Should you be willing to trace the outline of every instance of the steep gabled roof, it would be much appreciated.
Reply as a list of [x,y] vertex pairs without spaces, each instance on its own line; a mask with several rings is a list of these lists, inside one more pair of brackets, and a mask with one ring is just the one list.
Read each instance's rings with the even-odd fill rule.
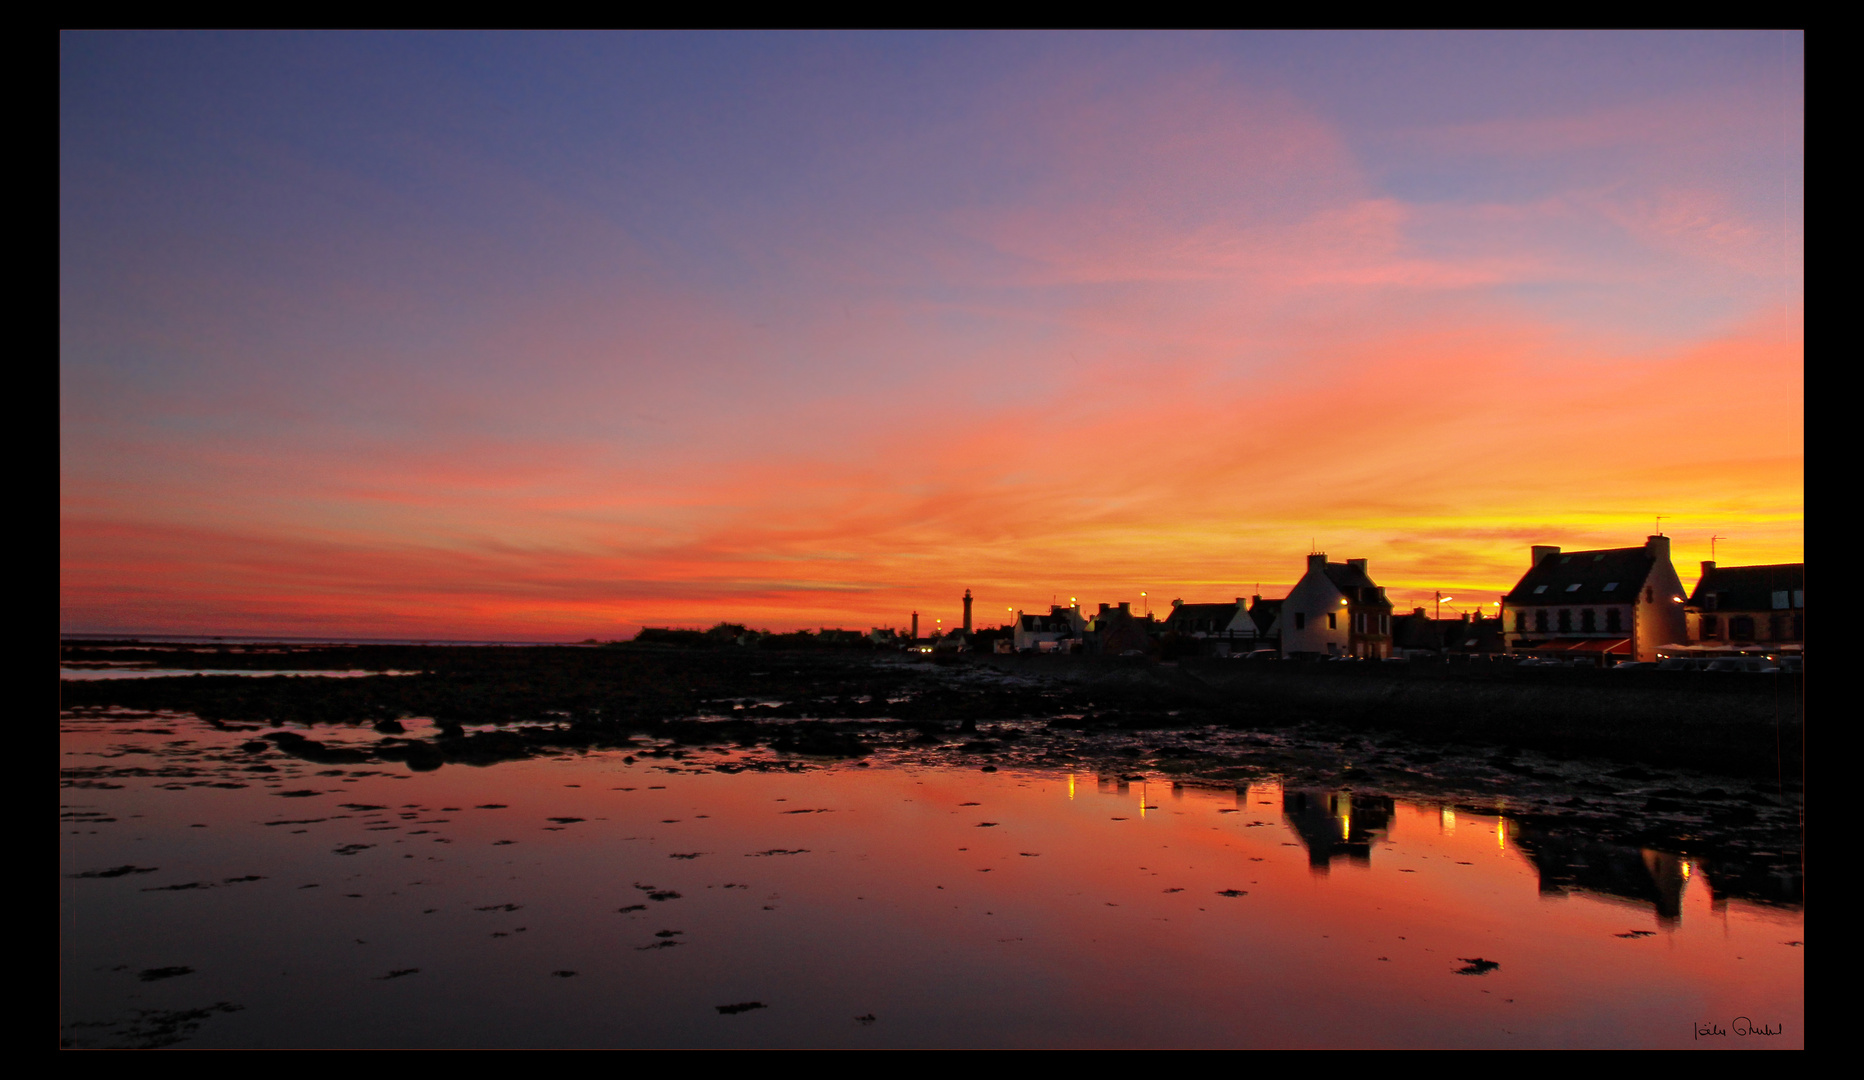
[[1236,616],[1238,605],[1234,602],[1229,603],[1183,604],[1176,606],[1163,622],[1166,627],[1172,629],[1188,626],[1196,627],[1200,624],[1214,624],[1219,628],[1226,627]]
[[1633,602],[1649,576],[1656,558],[1647,547],[1552,553],[1545,557],[1526,574],[1504,600],[1508,606],[1561,605],[1583,602],[1594,603]]
[[1350,564],[1329,562],[1324,565],[1325,574],[1334,585],[1343,590],[1354,588],[1375,588],[1376,586],[1363,569]]
[[[1708,571],[1697,585],[1690,599],[1692,605],[1702,606],[1707,593],[1717,594],[1717,609],[1721,611],[1764,611],[1774,609],[1773,593],[1777,591],[1804,591],[1804,563],[1732,567],[1717,567]],[[1793,606],[1789,595],[1788,606]]]

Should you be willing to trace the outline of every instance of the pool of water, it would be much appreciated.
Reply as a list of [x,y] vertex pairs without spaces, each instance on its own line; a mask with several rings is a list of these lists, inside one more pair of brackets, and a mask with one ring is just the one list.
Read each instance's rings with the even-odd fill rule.
[[111,713],[62,719],[60,942],[61,1031],[69,1045],[241,1047],[1803,1047],[1803,909],[1715,897],[1711,871],[1679,853],[1549,844],[1501,815],[1263,783],[1230,790],[1076,773],[919,766],[877,755],[869,765],[785,762],[722,751],[671,762],[609,751],[413,773],[400,766],[333,768],[243,746],[259,732],[214,730],[189,716]]

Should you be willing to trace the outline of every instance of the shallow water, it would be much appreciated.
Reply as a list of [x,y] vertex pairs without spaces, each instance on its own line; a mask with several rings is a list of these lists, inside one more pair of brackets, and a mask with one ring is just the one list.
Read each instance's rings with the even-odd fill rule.
[[160,668],[133,665],[81,666],[60,664],[59,675],[60,680],[84,681],[204,676],[289,677],[352,678],[386,675],[406,675],[415,673],[406,671],[334,670],[286,671],[263,669]]
[[[190,717],[117,714],[62,720],[60,948],[62,1033],[71,1045],[302,1046],[667,1046],[1802,1047],[1803,911],[1711,897],[1707,872],[1686,857],[1624,848],[1581,868],[1571,848],[1537,851],[1508,818],[1332,791],[1191,788],[1078,774],[873,763],[716,772],[744,755],[699,752],[678,763],[605,752],[415,773],[397,766],[336,769],[238,747],[260,732],[219,732]],[[1598,888],[1541,886],[1578,877]]]

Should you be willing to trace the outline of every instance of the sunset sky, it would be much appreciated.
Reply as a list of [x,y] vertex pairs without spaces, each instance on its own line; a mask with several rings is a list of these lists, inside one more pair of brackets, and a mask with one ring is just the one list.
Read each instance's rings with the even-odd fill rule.
[[1525,572],[1532,543],[1575,549],[1640,545],[1660,514],[1686,586],[1711,548],[1723,566],[1803,561],[1803,36],[1795,33],[888,33],[66,33],[59,58],[61,631],[544,640],[627,637],[644,625],[797,627],[955,624],[968,586],[982,625],[1056,602],[1208,602],[1288,591],[1311,549],[1362,559],[1402,612],[1441,592],[1490,604]]

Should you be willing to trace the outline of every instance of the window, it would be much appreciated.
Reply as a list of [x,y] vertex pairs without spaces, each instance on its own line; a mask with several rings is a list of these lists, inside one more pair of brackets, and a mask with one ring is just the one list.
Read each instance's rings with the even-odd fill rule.
[[1580,627],[1583,632],[1595,632],[1597,628],[1596,625],[1596,615],[1594,609],[1589,608],[1582,610]]
[[1752,641],[1754,637],[1754,619],[1750,616],[1732,616],[1729,621],[1729,630],[1731,639],[1743,641]]
[[1558,615],[1558,629],[1562,632],[1570,632],[1572,629],[1572,613],[1571,609],[1560,609]]
[[1514,628],[1515,632],[1520,633],[1526,632],[1526,613],[1518,610],[1514,612]]
[[1389,626],[1389,614],[1381,613],[1378,618],[1379,622],[1379,633],[1387,635],[1390,633]]
[[1329,612],[1327,616],[1328,624],[1328,629],[1333,630],[1337,629],[1337,613]]
[[1548,612],[1544,609],[1535,611],[1535,628],[1536,632],[1546,632],[1549,628],[1549,619]]
[[1565,591],[1569,593],[1578,591],[1581,587],[1581,583],[1575,583],[1567,586]]
[[1719,620],[1717,616],[1706,614],[1702,616],[1700,634],[1703,639],[1711,640],[1719,637]]
[[1792,606],[1795,608],[1804,608],[1803,590],[1793,590],[1792,599]]
[[1617,582],[1609,582],[1603,586],[1602,591],[1607,592],[1615,591],[1620,583]]
[[1571,556],[1563,556],[1560,560],[1562,564],[1569,563],[1571,560]]
[[1294,614],[1295,630],[1305,630],[1305,613],[1298,612]]
[[1536,595],[1544,593],[1547,588],[1546,584],[1535,587],[1533,591]]
[[1622,631],[1620,610],[1616,608],[1609,608],[1606,613],[1606,631],[1616,633]]
[[1646,603],[1650,603],[1654,602],[1654,591],[1653,587],[1647,586],[1644,591],[1644,600]]
[[1776,590],[1772,592],[1772,608],[1776,610],[1786,609],[1789,605],[1790,596],[1790,592],[1786,590]]
[[1604,553],[1594,554],[1594,561],[1597,562],[1603,561],[1604,557],[1605,557]]

